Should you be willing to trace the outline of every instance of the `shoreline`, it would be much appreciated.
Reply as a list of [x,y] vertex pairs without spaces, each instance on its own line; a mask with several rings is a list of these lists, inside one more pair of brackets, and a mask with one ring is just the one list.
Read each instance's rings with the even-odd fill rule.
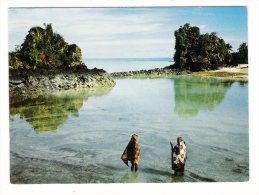
[[48,69],[50,70],[41,69],[33,71],[29,70],[9,70],[9,104],[20,102],[27,99],[39,97],[37,96],[41,95],[47,95],[57,91],[63,90],[76,89],[91,89],[99,87],[111,87],[116,85],[116,82],[112,78],[105,70],[101,69],[93,68],[95,69],[88,69],[85,65],[80,67],[74,67],[66,69],[61,70],[57,69]]
[[178,75],[187,76],[208,77],[222,78],[230,80],[248,82],[248,64],[241,64],[236,67],[225,67],[218,70],[210,70],[195,72],[191,72],[187,70],[185,70],[171,69],[167,67],[163,68],[158,68],[147,70],[132,71],[120,72],[114,72],[110,75],[114,78],[165,78],[172,77]]
[[221,69],[217,70],[204,71],[200,72],[194,72],[189,76],[196,76],[207,77],[211,77],[224,78],[239,81],[243,81],[248,82],[248,70],[249,72],[248,64],[241,64],[236,67],[225,67]]
[[209,70],[197,72],[192,72],[185,70],[171,69],[167,67],[163,68],[158,68],[146,70],[119,72],[108,73],[104,70],[95,68],[90,70],[86,67],[79,67],[62,70],[55,69],[47,70],[39,70],[35,71],[27,70],[9,70],[9,104],[22,101],[26,99],[38,97],[40,95],[45,95],[50,94],[56,91],[72,89],[92,88],[101,87],[108,87],[115,86],[116,82],[112,79],[121,78],[169,78],[177,75],[188,76],[222,78],[230,80],[248,82],[248,64],[241,64],[236,67],[227,67],[217,70]]
[[186,70],[171,69],[166,67],[164,68],[158,68],[146,70],[127,71],[125,72],[115,72],[109,74],[114,78],[164,78],[177,75],[191,74],[191,72]]

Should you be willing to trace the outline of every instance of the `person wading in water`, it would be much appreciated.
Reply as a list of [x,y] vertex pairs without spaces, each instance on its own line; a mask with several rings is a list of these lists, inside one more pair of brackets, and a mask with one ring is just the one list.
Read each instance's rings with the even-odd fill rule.
[[140,154],[140,148],[138,144],[138,135],[134,134],[133,134],[130,141],[124,151],[121,157],[121,158],[126,165],[129,166],[128,163],[129,160],[131,163],[131,171],[133,171],[135,167],[135,171],[138,171],[138,166]]
[[179,173],[183,174],[184,172],[184,168],[186,163],[187,157],[187,151],[185,142],[182,139],[182,137],[178,137],[177,140],[177,145],[173,146],[172,142],[170,140],[171,150],[171,162],[172,168],[175,172],[175,174]]

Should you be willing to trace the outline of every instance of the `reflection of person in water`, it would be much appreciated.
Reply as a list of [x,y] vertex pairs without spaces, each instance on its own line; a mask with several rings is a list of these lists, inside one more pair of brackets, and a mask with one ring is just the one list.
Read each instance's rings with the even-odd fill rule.
[[186,145],[184,141],[183,142],[182,137],[178,137],[177,140],[177,146],[176,144],[174,148],[173,145],[170,141],[172,154],[171,156],[172,160],[172,168],[175,172],[175,174],[180,173],[184,173],[184,169],[187,158],[187,154]]
[[124,183],[139,183],[139,181],[138,172],[131,172],[130,176],[128,172],[126,172],[124,176],[121,178],[121,182]]
[[131,163],[131,171],[133,171],[135,167],[135,171],[138,171],[138,166],[140,154],[140,148],[138,144],[138,136],[135,134],[133,134],[130,141],[124,151],[121,157],[121,158],[128,167],[128,161],[132,162]]
[[185,175],[183,174],[178,175],[176,174],[172,174],[171,181],[173,183],[184,182],[185,180]]

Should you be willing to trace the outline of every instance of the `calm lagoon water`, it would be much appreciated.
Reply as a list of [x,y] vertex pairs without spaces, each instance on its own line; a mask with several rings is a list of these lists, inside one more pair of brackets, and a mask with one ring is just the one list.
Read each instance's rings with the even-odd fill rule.
[[[248,104],[248,83],[232,82],[218,79],[175,76],[174,78],[148,79],[116,79],[116,86],[112,88],[57,92],[50,96],[46,96],[25,102],[21,105],[11,105],[10,110],[10,125],[11,183],[133,183],[206,182],[213,181],[226,182],[249,181]],[[174,176],[170,164],[170,140],[175,144],[177,136],[182,136],[187,145],[188,155],[185,174],[181,176]],[[131,172],[129,167],[124,164],[120,158],[133,133],[138,134],[141,153],[138,173]]]

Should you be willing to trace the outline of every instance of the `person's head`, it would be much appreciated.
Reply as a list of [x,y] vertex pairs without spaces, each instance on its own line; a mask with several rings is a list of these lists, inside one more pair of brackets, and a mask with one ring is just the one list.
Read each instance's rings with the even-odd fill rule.
[[137,142],[138,135],[134,134],[133,134],[131,138],[131,141]]
[[178,137],[177,140],[177,144],[180,145],[181,140],[182,142],[182,137]]

